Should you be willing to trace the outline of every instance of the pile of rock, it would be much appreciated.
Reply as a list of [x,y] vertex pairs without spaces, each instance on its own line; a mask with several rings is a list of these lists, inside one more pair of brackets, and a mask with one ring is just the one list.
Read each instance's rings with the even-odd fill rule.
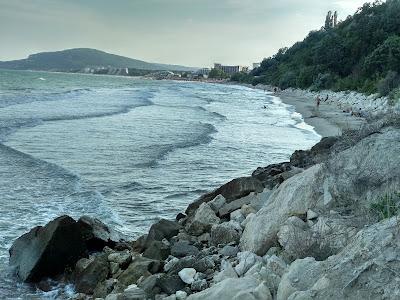
[[36,228],[16,241],[10,251],[11,261],[22,280],[38,282],[44,278],[62,275],[75,283],[76,299],[187,299],[191,300],[228,299],[260,300],[265,299],[359,299],[365,297],[396,299],[400,294],[400,290],[397,286],[398,276],[396,270],[400,265],[400,236],[397,217],[379,222],[367,217],[368,208],[379,196],[398,187],[400,183],[400,168],[393,161],[400,162],[400,129],[392,126],[383,127],[378,130],[346,144],[346,148],[339,147],[332,153],[339,138],[326,138],[308,151],[296,152],[289,162],[259,168],[249,177],[238,178],[203,196],[189,206],[185,214],[179,214],[175,221],[161,220],[152,225],[148,233],[132,242],[125,242],[98,220],[83,217],[77,222],[67,216],[61,217],[40,228]]

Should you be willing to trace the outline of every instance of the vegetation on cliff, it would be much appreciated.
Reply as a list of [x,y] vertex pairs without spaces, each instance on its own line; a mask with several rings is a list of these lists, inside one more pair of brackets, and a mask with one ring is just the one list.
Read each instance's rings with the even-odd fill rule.
[[304,40],[296,43],[291,48],[282,48],[273,56],[263,60],[260,67],[252,71],[249,75],[239,74],[234,75],[231,80],[256,84],[261,83],[274,85],[283,88],[310,88],[316,90],[324,89],[341,90],[354,90],[368,94],[378,92],[383,95],[399,93],[400,77],[398,73],[400,69],[400,0],[388,0],[386,2],[378,1],[364,4],[355,14],[333,28],[323,28],[319,30],[310,32]]

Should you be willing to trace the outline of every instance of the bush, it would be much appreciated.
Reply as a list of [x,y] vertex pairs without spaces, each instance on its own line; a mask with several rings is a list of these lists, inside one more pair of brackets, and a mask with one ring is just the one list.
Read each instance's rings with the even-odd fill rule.
[[400,86],[400,77],[398,73],[394,71],[389,71],[386,76],[386,77],[379,81],[377,88],[381,96],[388,96],[391,91]]
[[316,79],[314,80],[313,85],[313,89],[319,90],[328,89],[332,87],[335,82],[334,76],[331,75],[333,74],[327,73],[322,73],[324,74],[319,73]]
[[397,104],[400,100],[400,88],[398,88],[394,89],[394,90],[390,92],[389,97],[389,104],[393,106]]
[[396,192],[391,194],[386,194],[380,198],[378,200],[376,203],[371,204],[370,208],[371,212],[379,218],[379,220],[390,218],[397,215],[399,211],[399,201],[400,193]]
[[297,80],[295,72],[289,71],[285,73],[284,73],[279,82],[279,87],[282,89],[286,89],[290,87],[295,87],[296,85],[296,80]]

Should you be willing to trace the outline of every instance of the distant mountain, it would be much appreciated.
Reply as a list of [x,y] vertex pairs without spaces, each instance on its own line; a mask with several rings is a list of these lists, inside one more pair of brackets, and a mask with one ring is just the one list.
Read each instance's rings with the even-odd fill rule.
[[26,59],[0,62],[0,68],[6,69],[23,70],[59,71],[75,71],[82,70],[86,68],[98,68],[102,67],[115,68],[131,68],[145,70],[159,70],[182,71],[193,71],[199,69],[177,65],[172,65],[152,63],[112,54],[94,49],[84,48],[77,48],[60,51],[39,53],[31,55]]

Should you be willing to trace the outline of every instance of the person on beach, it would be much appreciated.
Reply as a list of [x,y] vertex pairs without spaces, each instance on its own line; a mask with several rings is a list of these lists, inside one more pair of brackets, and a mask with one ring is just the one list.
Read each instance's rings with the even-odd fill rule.
[[326,97],[324,101],[324,102],[328,101],[329,97],[329,95],[326,95]]
[[318,97],[317,95],[316,102],[317,108],[319,108],[321,100],[319,95]]

